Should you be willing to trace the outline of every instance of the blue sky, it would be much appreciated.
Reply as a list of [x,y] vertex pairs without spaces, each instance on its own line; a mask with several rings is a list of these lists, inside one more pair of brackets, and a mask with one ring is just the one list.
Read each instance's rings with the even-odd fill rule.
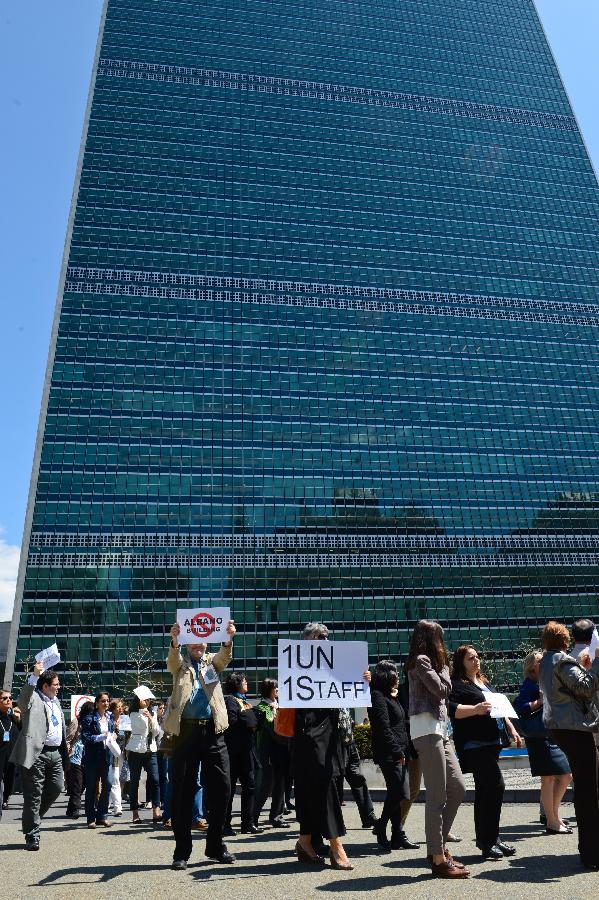
[[[102,4],[101,0],[4,0],[0,12],[0,103],[3,139],[0,143],[0,196],[2,200],[0,223],[0,262],[3,279],[0,310],[0,420],[3,429],[0,444],[0,620],[10,618],[48,346],[84,112]],[[538,8],[597,171],[599,167],[599,118],[596,93],[599,82],[599,5],[596,0],[536,0]]]

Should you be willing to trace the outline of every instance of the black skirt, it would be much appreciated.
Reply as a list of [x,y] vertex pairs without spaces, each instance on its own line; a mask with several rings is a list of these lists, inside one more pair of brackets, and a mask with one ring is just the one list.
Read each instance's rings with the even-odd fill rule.
[[526,746],[528,751],[531,774],[536,777],[541,776],[552,776],[566,774],[570,774],[570,767],[567,758],[561,749],[547,738],[526,738]]

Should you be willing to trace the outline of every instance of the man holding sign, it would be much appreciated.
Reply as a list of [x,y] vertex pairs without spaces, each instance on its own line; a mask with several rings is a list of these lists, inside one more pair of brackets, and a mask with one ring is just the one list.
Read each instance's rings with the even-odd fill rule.
[[[225,630],[226,640],[216,654],[207,653],[207,642],[196,640],[199,633],[212,640],[220,634],[220,610],[178,611],[177,621],[171,629],[171,644],[167,659],[167,668],[173,679],[173,688],[163,728],[173,741],[172,760],[172,823],[176,844],[171,868],[178,870],[185,869],[192,850],[192,808],[197,786],[198,767],[202,764],[202,777],[210,802],[210,814],[205,855],[222,863],[231,863],[235,861],[223,842],[223,829],[230,792],[229,760],[223,734],[228,726],[228,718],[219,676],[232,659],[232,639],[236,632],[233,620],[227,619]],[[186,643],[183,654],[179,646],[182,642]]]
[[60,683],[57,673],[50,669],[44,670],[44,663],[37,660],[32,674],[20,692],[18,705],[22,712],[22,729],[11,756],[11,761],[21,766],[23,797],[22,827],[26,840],[26,850],[39,851],[41,819],[59,796],[64,786],[63,768],[68,768],[69,762],[66,743],[65,723],[60,703],[57,699]]
[[325,862],[317,849],[324,836],[330,840],[330,859],[334,869],[353,870],[340,839],[346,832],[335,780],[344,772],[343,733],[348,730],[351,735],[351,721],[344,708],[370,705],[369,672],[367,672],[367,642],[328,642],[328,628],[323,623],[308,623],[305,627],[302,641],[279,640],[279,703],[282,708],[296,708],[294,766],[297,816],[301,833],[295,849],[299,862],[321,865]]

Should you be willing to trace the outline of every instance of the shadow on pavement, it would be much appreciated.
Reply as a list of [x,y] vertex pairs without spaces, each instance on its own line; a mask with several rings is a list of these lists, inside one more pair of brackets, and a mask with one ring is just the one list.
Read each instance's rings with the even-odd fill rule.
[[[30,887],[51,885],[70,876],[82,875],[89,876],[95,874],[99,876],[97,883],[105,883],[114,879],[121,875],[139,872],[149,872],[170,869],[170,864],[158,865],[143,865],[127,864],[123,865],[86,866],[61,869],[52,872]],[[91,884],[87,879],[83,881],[74,880],[68,881],[62,881],[62,885],[69,884]]]
[[510,858],[508,866],[496,869],[486,869],[474,875],[477,880],[487,880],[499,883],[508,882],[517,882],[535,884],[552,884],[563,878],[571,877],[588,872],[580,865],[578,854],[561,855],[557,853],[550,855],[538,855],[528,857]]
[[398,875],[386,876],[345,877],[344,873],[341,873],[338,881],[333,882],[323,885],[315,886],[314,890],[343,893],[372,891],[379,890],[389,887],[399,887],[410,884],[412,885],[422,881],[431,879],[430,874],[410,875],[402,876]]

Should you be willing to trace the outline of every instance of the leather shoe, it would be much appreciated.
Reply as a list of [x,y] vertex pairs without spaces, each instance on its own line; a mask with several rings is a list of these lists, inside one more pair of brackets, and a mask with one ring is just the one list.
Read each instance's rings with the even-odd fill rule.
[[516,849],[514,846],[506,844],[504,841],[498,840],[495,846],[499,848],[505,857],[510,857],[516,854]]
[[236,833],[234,829],[229,825],[230,826],[225,826],[223,829],[223,836],[230,837],[235,836]]
[[171,865],[171,869],[176,870],[185,870],[187,867],[187,861],[185,860],[174,859]]
[[395,850],[400,849],[419,849],[419,844],[410,841],[404,831],[400,832],[392,833],[391,838],[391,849]]
[[39,851],[40,844],[39,842],[39,838],[26,838],[25,849],[29,851]]
[[433,877],[437,878],[452,879],[459,879],[469,877],[469,871],[464,868],[458,868],[449,860],[445,859],[443,863],[435,864],[431,861],[431,870]]
[[482,858],[485,859],[497,860],[502,859],[504,855],[499,847],[495,844],[490,847],[482,848],[478,848],[481,850]]
[[272,828],[278,828],[287,829],[292,826],[281,818],[283,817],[278,817],[272,820],[269,820],[269,823]]
[[241,833],[246,834],[261,834],[263,829],[253,824],[251,824],[241,828]]
[[385,852],[390,852],[392,848],[391,843],[387,837],[386,833],[386,829],[379,820],[373,829],[373,834],[376,836],[378,848]]
[[236,862],[236,857],[228,851],[224,844],[219,852],[215,853],[210,853],[206,850],[204,855],[208,858],[216,861],[223,864],[231,864]]
[[367,819],[362,822],[362,828],[366,829],[370,828],[374,829],[377,824],[377,818],[373,815],[371,818]]

